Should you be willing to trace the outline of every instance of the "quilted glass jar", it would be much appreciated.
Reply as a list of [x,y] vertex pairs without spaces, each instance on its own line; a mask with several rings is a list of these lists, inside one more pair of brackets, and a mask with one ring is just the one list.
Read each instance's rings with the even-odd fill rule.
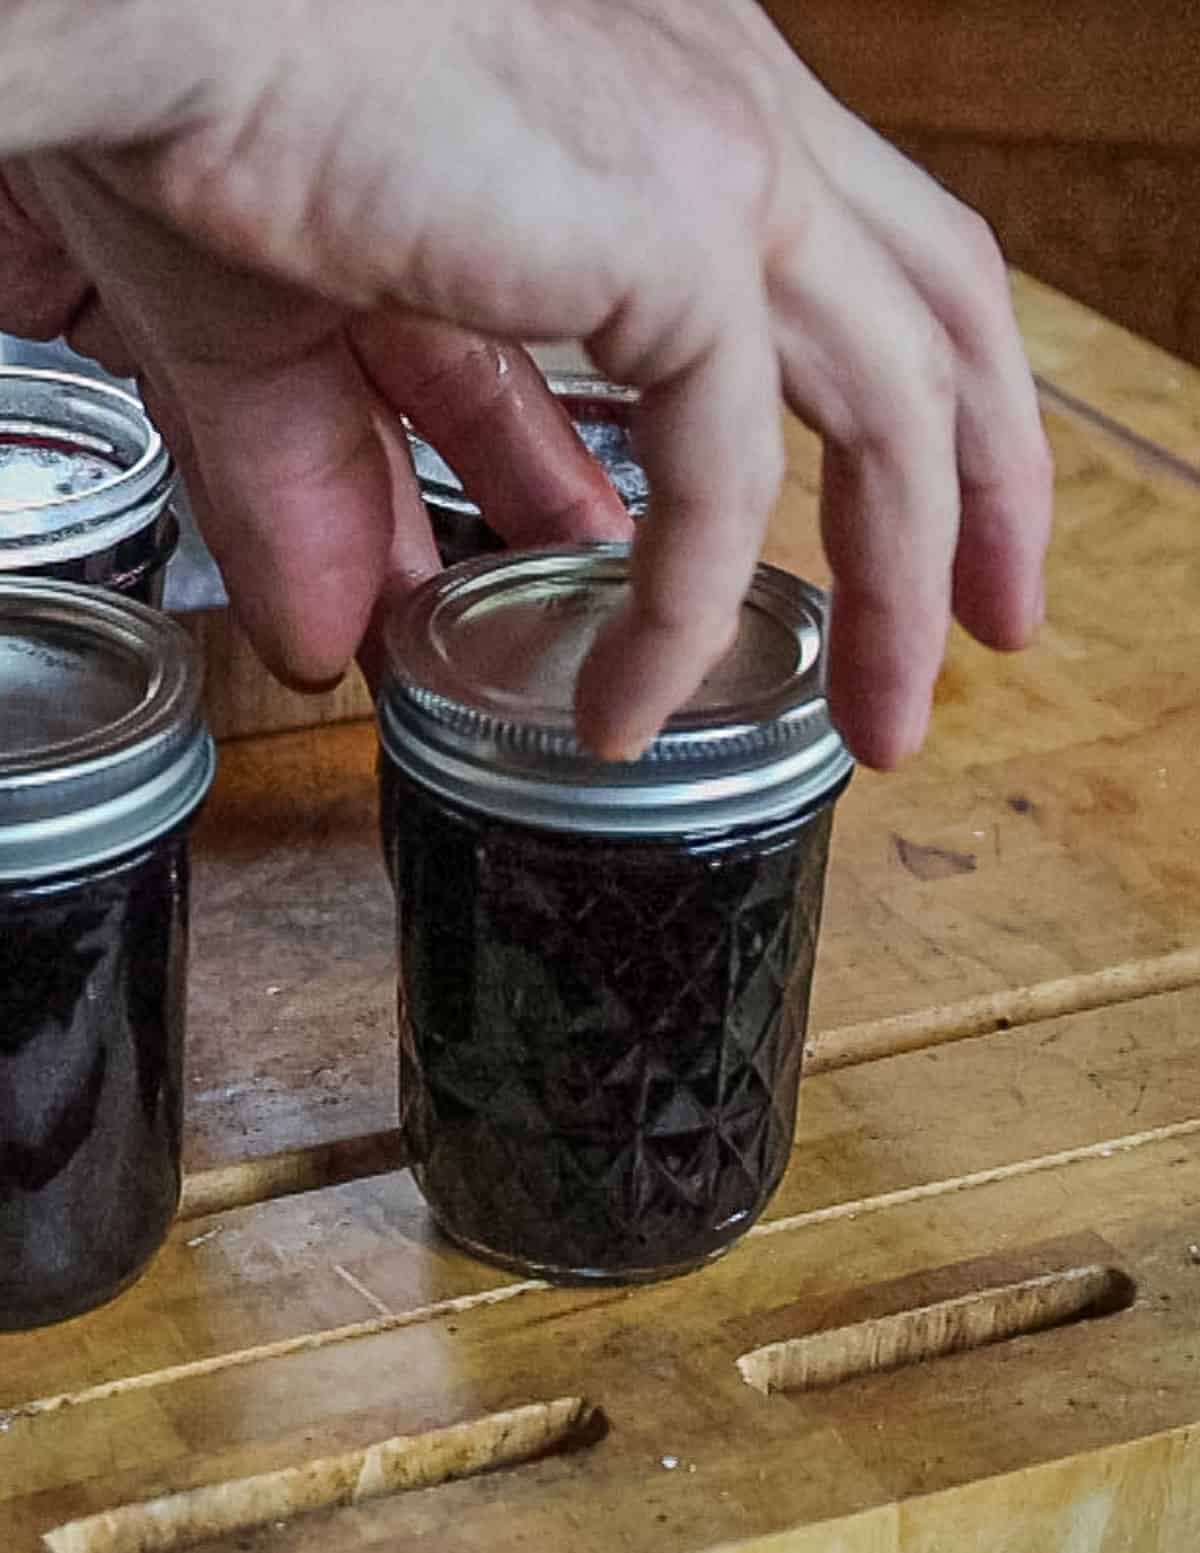
[[134,1278],[161,1244],[176,1212],[181,1180],[182,1058],[187,950],[188,830],[213,778],[215,754],[200,711],[201,669],[196,649],[181,628],[153,609],[95,589],[41,579],[0,579],[0,1330],[61,1320],[108,1300]]
[[18,572],[99,586],[156,606],[161,603],[165,570],[178,542],[179,524],[170,504],[177,480],[174,465],[160,435],[135,397],[106,382],[61,371],[0,366],[0,575]]
[[571,714],[573,678],[592,641],[626,595],[629,552],[622,546],[598,546],[490,557],[460,564],[425,586],[392,627],[390,679],[380,703],[382,814],[397,898],[402,1115],[417,1181],[439,1225],[465,1249],[509,1267],[564,1281],[650,1279],[688,1271],[723,1251],[753,1224],[779,1183],[790,1152],[834,801],[851,774],[851,759],[829,721],[823,687],[824,596],[785,572],[759,567],[734,648],[640,759],[623,765],[598,762],[575,742]]

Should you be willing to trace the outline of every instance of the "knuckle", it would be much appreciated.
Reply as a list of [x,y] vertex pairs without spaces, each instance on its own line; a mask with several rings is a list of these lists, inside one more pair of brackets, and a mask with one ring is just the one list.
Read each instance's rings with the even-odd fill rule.
[[975,280],[994,289],[1007,289],[1007,266],[998,240],[988,221],[974,209],[959,203],[956,207],[955,221],[959,247]]
[[650,595],[639,599],[638,610],[641,625],[656,634],[674,639],[699,656],[719,653],[727,647],[737,627],[737,601],[719,601],[714,596],[701,599],[690,594],[668,594],[655,589]]
[[1032,501],[1037,510],[1048,510],[1055,479],[1055,463],[1052,449],[1041,422],[1036,420],[1027,432],[1017,432],[1010,445],[1011,460],[1006,468],[992,471],[991,488],[998,491],[1013,491],[1021,493],[1022,511]]
[[881,440],[892,441],[901,436],[919,435],[933,423],[955,417],[959,392],[958,356],[944,330],[934,324],[913,352],[908,368],[906,384],[880,385],[885,389],[877,403],[876,428]]
[[469,429],[487,420],[514,391],[509,360],[499,344],[481,339],[463,343],[451,342],[415,367],[408,388],[414,403],[426,414],[435,413],[444,422],[458,429]]
[[957,402],[959,387],[958,382],[959,372],[957,354],[942,328],[933,328],[926,343],[918,369],[917,379],[927,404],[937,411],[951,413]]

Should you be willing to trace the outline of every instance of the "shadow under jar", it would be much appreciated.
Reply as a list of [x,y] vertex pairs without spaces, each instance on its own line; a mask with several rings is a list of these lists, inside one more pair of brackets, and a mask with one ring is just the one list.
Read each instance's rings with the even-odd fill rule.
[[174,465],[159,434],[135,397],[98,379],[24,367],[0,367],[0,574],[21,573],[99,586],[152,605],[161,605],[165,570],[178,542],[179,524],[170,504],[176,481]]
[[182,1052],[187,949],[188,827],[212,780],[216,755],[200,715],[200,667],[195,648],[179,627],[146,606],[77,585],[27,579],[0,581],[0,1329],[33,1326],[75,1315],[110,1298],[132,1280],[161,1245],[177,1208],[181,1177]]
[[504,1266],[562,1281],[640,1281],[685,1272],[718,1255],[753,1225],[780,1181],[790,1152],[834,801],[851,775],[852,761],[829,721],[823,683],[824,595],[776,568],[758,568],[733,649],[638,761],[599,763],[575,741],[571,712],[574,677],[592,642],[626,597],[629,555],[625,547],[595,546],[483,558],[453,567],[418,592],[391,626],[391,675],[381,700],[381,815],[397,897],[402,1122],[416,1179],[439,1225],[462,1247]]

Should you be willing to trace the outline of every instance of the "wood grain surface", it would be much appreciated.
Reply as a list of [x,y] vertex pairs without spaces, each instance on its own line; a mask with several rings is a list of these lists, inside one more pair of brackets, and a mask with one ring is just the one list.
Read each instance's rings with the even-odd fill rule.
[[[32,1553],[45,1530],[119,1506],[279,1471],[557,1397],[584,1396],[608,1417],[608,1437],[573,1455],[194,1545],[215,1553],[393,1546],[464,1550],[546,1547],[688,1553],[778,1536],[777,1549],[996,1547],[1062,1553],[1108,1546],[1134,1553],[1186,1553],[1200,1524],[1194,1471],[1200,1406],[1200,1085],[1192,1052],[1200,989],[807,1078],[789,1178],[764,1222],[724,1260],[689,1278],[640,1289],[560,1290],[490,1271],[433,1239],[407,1175],[391,1174],[181,1224],[147,1278],[111,1307],[57,1329],[0,1338],[0,1519],[9,1553]],[[823,1387],[765,1396],[744,1378],[737,1361],[761,1347],[842,1331],[856,1354],[864,1327],[890,1330],[896,1317],[1051,1278],[1058,1286],[1097,1266],[1134,1281],[1131,1302],[1058,1325]]]

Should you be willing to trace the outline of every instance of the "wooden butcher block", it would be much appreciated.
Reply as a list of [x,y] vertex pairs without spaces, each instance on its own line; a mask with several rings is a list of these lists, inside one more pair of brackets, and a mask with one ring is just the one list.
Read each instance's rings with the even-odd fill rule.
[[[146,1280],[109,1308],[56,1329],[0,1338],[0,1521],[6,1553],[33,1553],[48,1532],[51,1548],[110,1553],[185,1547],[232,1550],[533,1549],[883,1553],[975,1549],[1038,1553],[1183,1553],[1200,1545],[1200,1064],[1194,1058],[1200,991],[1179,991],[808,1077],[790,1173],[763,1223],[723,1260],[686,1279],[635,1289],[561,1290],[507,1276],[460,1256],[435,1236],[407,1174],[392,1173],[183,1220]],[[362,1503],[293,1512],[360,1491]]]

